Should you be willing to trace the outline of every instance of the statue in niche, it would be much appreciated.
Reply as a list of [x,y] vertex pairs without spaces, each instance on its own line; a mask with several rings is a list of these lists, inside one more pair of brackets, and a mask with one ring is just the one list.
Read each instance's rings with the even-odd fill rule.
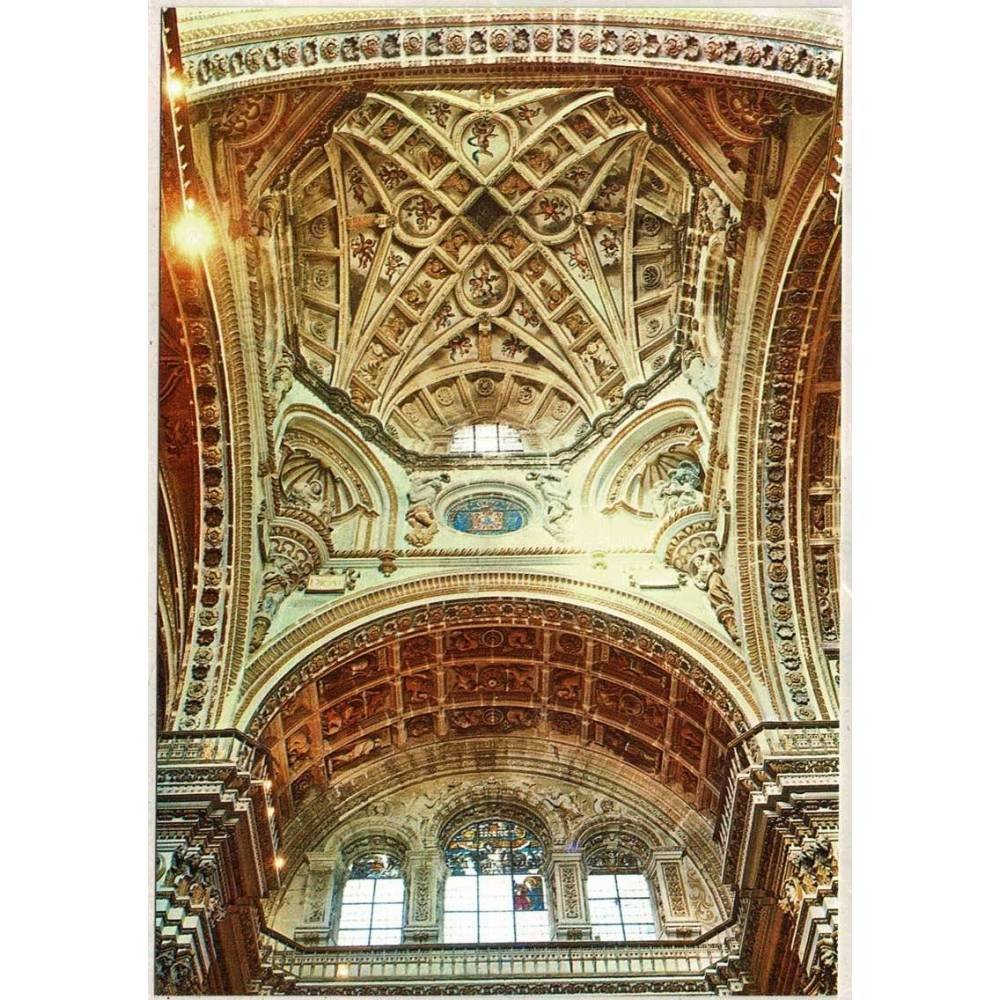
[[696,463],[685,459],[669,472],[666,478],[658,481],[653,485],[652,504],[657,515],[662,518],[680,509],[700,504],[702,498],[701,491],[701,471]]
[[329,527],[355,506],[346,483],[318,458],[303,452],[291,452],[282,464],[279,477],[283,498],[291,508],[308,511]]
[[449,473],[437,473],[428,475],[412,475],[408,495],[409,507],[406,514],[406,520],[411,529],[404,539],[411,545],[420,547],[428,545],[439,530],[434,509],[434,505],[439,495],[451,479]]
[[566,471],[561,469],[546,469],[541,471],[528,473],[526,479],[533,483],[545,503],[545,528],[556,540],[562,540],[565,536],[568,518],[572,510],[570,502],[570,490],[565,481]]

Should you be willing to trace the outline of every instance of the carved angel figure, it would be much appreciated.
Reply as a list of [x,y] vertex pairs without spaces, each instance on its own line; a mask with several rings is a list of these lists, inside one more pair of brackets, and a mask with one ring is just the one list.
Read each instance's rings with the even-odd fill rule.
[[571,513],[570,490],[565,481],[565,471],[560,469],[548,469],[536,472],[529,472],[526,477],[528,481],[533,482],[545,504],[545,529],[556,538],[562,538],[566,529],[565,521]]
[[408,543],[415,546],[425,546],[430,542],[439,529],[434,514],[433,505],[440,493],[451,478],[448,473],[438,473],[428,475],[412,476],[408,495],[409,507],[405,516],[411,530],[405,537]]
[[652,503],[655,511],[661,518],[677,510],[700,503],[701,473],[696,463],[689,460],[682,460],[668,475],[666,479],[657,481],[653,486]]
[[737,627],[733,599],[724,580],[722,563],[718,552],[712,548],[703,548],[691,556],[688,566],[688,570],[696,587],[708,593],[710,603],[719,621],[733,640],[739,642],[739,632]]

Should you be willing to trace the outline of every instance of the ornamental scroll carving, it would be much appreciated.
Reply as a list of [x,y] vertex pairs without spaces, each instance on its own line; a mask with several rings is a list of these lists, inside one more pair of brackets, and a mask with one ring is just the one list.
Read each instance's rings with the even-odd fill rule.
[[688,915],[687,895],[685,889],[679,862],[665,862],[664,867],[664,875],[671,916],[684,916]]
[[582,915],[582,908],[579,884],[576,865],[559,864],[559,879],[560,893],[562,904],[563,916],[568,919],[580,919]]
[[822,837],[808,841],[789,859],[789,873],[782,887],[783,894],[778,904],[782,911],[790,914],[797,913],[801,904],[806,897],[814,896],[822,890],[830,890],[838,873],[838,865],[833,848],[828,839]]
[[420,923],[430,923],[433,919],[433,871],[429,864],[422,864],[417,866],[413,873],[412,888],[414,901],[413,908],[413,922]]
[[225,916],[217,859],[196,846],[180,846],[173,852],[171,864],[164,877],[165,884],[173,888],[175,900],[185,900],[191,909],[202,909],[214,924]]

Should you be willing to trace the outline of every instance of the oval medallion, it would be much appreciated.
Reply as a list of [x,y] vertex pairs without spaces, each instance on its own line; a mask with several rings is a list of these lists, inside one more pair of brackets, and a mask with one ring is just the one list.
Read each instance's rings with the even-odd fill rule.
[[450,507],[445,515],[448,525],[459,532],[480,535],[494,535],[515,532],[524,527],[528,519],[528,511],[526,506],[517,501],[507,497],[496,495],[486,495],[461,500]]

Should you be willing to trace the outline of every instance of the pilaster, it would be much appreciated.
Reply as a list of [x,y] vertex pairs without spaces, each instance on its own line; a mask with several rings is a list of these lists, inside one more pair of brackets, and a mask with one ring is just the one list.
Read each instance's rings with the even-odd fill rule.
[[343,866],[337,856],[319,853],[306,854],[307,873],[301,920],[294,932],[294,940],[306,946],[322,946],[328,944],[332,919],[333,896],[335,887],[342,884]]
[[583,855],[577,852],[551,852],[545,871],[549,885],[556,940],[589,940],[592,935],[586,904],[585,881],[586,876]]
[[801,993],[828,994],[837,990],[839,791],[839,735],[836,723],[768,723],[756,727],[731,746],[730,773],[718,832],[724,847],[724,878],[734,885],[748,905],[741,950],[756,991],[771,994]]
[[685,852],[680,849],[659,849],[652,852],[646,871],[656,905],[655,909],[659,916],[661,936],[669,938],[696,937],[703,929],[698,920],[694,919],[688,899],[686,883],[684,879],[682,862]]
[[278,884],[277,835],[269,794],[270,782],[266,752],[237,730],[161,734],[157,750],[157,800],[156,823],[157,877],[155,911],[155,992],[178,995],[243,993],[259,971],[258,939],[261,925],[260,901]]
[[445,872],[439,850],[435,849],[409,850],[406,860],[407,885],[406,918],[403,936],[405,942],[438,942],[441,936],[440,913]]

